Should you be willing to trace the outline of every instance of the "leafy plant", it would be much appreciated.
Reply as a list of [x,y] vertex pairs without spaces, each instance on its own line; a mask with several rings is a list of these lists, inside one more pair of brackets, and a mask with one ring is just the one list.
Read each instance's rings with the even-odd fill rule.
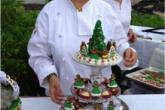
[[164,25],[164,21],[165,19],[162,18],[158,16],[152,16],[148,14],[140,15],[137,14],[133,12],[131,14],[132,18],[131,19],[131,25],[134,25],[148,27],[153,27],[157,28],[165,26]]
[[1,15],[2,19],[1,17],[2,21],[2,25],[5,25],[5,23],[11,21],[12,19],[16,19],[25,12],[24,7],[22,6],[24,2],[24,0],[2,0],[1,3]]
[[17,20],[12,19],[7,23],[6,24],[6,28],[2,29],[1,30],[1,70],[3,71],[10,76],[15,80],[16,80],[20,87],[21,91],[21,95],[32,95],[33,92],[29,84],[29,79],[28,75],[30,68],[28,64],[28,60],[29,56],[27,52],[27,45],[32,33],[33,28],[34,30],[34,25],[36,21],[39,11],[29,11],[28,13],[26,12],[23,13],[22,16],[17,17]]
[[45,4],[46,4],[51,1],[53,0],[45,0]]

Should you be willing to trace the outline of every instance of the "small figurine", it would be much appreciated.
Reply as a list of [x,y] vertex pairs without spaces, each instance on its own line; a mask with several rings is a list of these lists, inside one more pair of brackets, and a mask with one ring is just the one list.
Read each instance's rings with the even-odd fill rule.
[[110,79],[109,80],[109,84],[107,86],[111,89],[109,90],[113,95],[117,95],[118,94],[120,90],[115,80],[116,79],[114,75],[115,74],[112,74]]
[[80,51],[82,56],[86,57],[90,55],[89,54],[88,50],[84,41],[83,41],[80,47]]
[[92,38],[90,38],[88,44],[87,42],[88,46],[91,44]]
[[91,52],[91,54],[90,58],[99,59],[98,53],[100,52],[97,51],[97,47],[95,46],[94,45],[93,50],[89,51]]
[[107,109],[108,110],[116,110],[113,108],[117,106],[116,105],[115,106],[113,101],[110,101],[109,106]]
[[75,87],[78,88],[84,88],[85,87],[83,82],[82,79],[78,73],[76,76],[76,77],[75,81],[76,79],[75,83]]
[[117,78],[113,75],[115,74],[111,74],[111,79],[110,77],[108,87],[117,87],[117,84],[115,80]]
[[73,107],[72,102],[70,98],[71,97],[67,97],[67,99],[65,101],[63,109],[65,110],[72,109],[70,110],[74,109],[74,105]]
[[102,59],[107,59],[108,58],[108,54],[109,52],[106,47],[104,47],[102,53]]
[[97,104],[96,107],[93,108],[96,110],[102,110],[104,108],[99,105],[101,104]]
[[94,99],[98,99],[101,94],[101,91],[99,87],[100,86],[97,81],[94,81],[94,85],[91,87],[94,87],[92,91],[92,95]]
[[110,51],[111,46],[111,42],[109,41],[108,40],[107,46],[107,50]]
[[112,45],[108,54],[108,57],[113,58],[115,56],[116,52],[114,45],[113,47]]

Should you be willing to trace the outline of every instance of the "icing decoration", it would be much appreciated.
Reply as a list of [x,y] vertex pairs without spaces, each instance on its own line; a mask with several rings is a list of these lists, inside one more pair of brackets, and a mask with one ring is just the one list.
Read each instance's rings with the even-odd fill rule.
[[109,108],[108,106],[107,110],[116,110],[113,108],[117,106],[116,105],[115,106],[113,101],[110,101],[109,104]]
[[94,85],[92,86],[93,88],[92,92],[92,96],[100,96],[101,95],[101,91],[99,87],[100,86],[97,81],[94,81]]
[[9,110],[19,110],[21,102],[20,98],[18,98],[16,103],[15,103],[11,106]]
[[108,85],[108,87],[117,87],[117,84],[115,80],[117,78],[113,75],[115,74],[112,74],[110,80],[109,78],[110,82]]
[[83,81],[80,75],[78,74],[77,73],[76,77],[75,81],[76,79],[75,83],[75,87],[80,88],[84,88],[85,87],[83,83]]

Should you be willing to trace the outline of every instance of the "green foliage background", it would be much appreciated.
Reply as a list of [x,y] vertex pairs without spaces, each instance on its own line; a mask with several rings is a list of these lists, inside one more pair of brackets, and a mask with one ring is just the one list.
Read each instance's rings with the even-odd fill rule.
[[12,19],[16,19],[25,12],[24,7],[22,6],[24,2],[24,0],[2,0],[1,3],[1,18],[3,22],[1,22],[3,26],[4,24],[5,26],[5,22],[6,23],[12,20]]
[[152,16],[148,14],[139,15],[133,12],[131,14],[131,25],[141,26],[148,27],[152,27],[157,28],[164,27],[164,21],[165,19],[164,19],[159,16]]
[[[39,11],[31,11],[27,12],[23,12],[23,14],[19,15],[19,17],[16,12],[14,13],[18,16],[17,17],[11,19],[6,21],[2,19],[2,22],[4,22],[3,26],[1,28],[1,69],[3,72],[4,70],[6,74],[10,75],[13,79],[17,81],[21,89],[21,96],[28,96],[33,95],[33,92],[29,84],[29,75],[28,77],[30,66],[29,68],[28,62],[29,54],[28,56],[27,49],[27,44],[29,39],[30,39]],[[163,27],[164,25],[164,19],[163,19],[159,17],[151,16],[147,14],[141,15],[135,14],[137,13],[132,13],[132,16],[131,25],[145,26],[148,27]]]
[[3,71],[15,80],[16,80],[19,85],[21,89],[21,95],[23,96],[28,95],[32,95],[33,92],[30,87],[28,73],[30,68],[28,64],[28,60],[29,56],[27,52],[27,44],[29,39],[30,39],[33,28],[34,30],[34,25],[36,21],[37,16],[39,12],[40,11],[32,11],[28,12],[24,12],[22,15],[22,16],[17,17],[17,20],[13,19],[8,22],[2,30],[1,28],[1,70]]

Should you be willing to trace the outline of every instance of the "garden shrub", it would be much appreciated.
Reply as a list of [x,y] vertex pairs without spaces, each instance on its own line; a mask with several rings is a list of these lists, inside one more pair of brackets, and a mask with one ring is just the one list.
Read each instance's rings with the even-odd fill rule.
[[23,13],[21,17],[20,15],[17,19],[17,20],[12,19],[7,23],[5,28],[3,29],[1,29],[1,70],[4,71],[6,71],[4,72],[12,77],[10,78],[12,78],[17,81],[20,87],[21,91],[21,95],[32,95],[33,92],[30,87],[29,83],[29,79],[28,74],[30,68],[28,64],[28,60],[29,56],[27,50],[27,45],[32,33],[32,31],[34,28],[34,27],[39,11],[29,11],[28,13],[26,12]]
[[132,12],[131,15],[132,19],[131,17],[131,25],[141,26],[148,27],[152,27],[157,28],[164,27],[164,19],[158,16],[152,16],[148,14],[139,15],[134,12]]
[[24,0],[2,0],[1,3],[1,18],[3,22],[2,23],[1,21],[2,25],[6,25],[4,24],[14,19],[16,20],[18,17],[22,15],[25,11],[24,7],[22,6],[24,2]]

